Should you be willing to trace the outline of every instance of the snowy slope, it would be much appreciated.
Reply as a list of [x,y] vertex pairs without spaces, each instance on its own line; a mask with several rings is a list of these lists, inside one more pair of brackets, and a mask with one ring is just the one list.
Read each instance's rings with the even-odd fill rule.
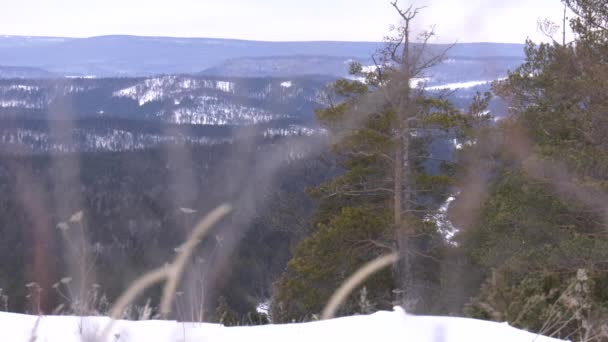
[[[139,341],[154,342],[221,341],[232,342],[251,341],[276,342],[346,341],[351,342],[366,341],[455,342],[459,341],[474,342],[548,342],[557,340],[513,328],[507,324],[460,318],[446,317],[416,316],[407,315],[402,309],[397,308],[392,312],[380,312],[366,316],[356,316],[324,321],[307,323],[250,327],[234,327],[228,328],[218,324],[198,323],[181,323],[170,321],[141,321],[137,322],[117,321],[108,340],[114,342],[128,342]],[[42,317],[5,313],[0,313],[1,341],[26,342],[33,341],[58,342],[96,341],[96,336],[105,328],[109,318],[91,317],[84,318],[64,316],[46,316]]]
[[83,79],[23,80],[0,80],[0,115],[21,116],[34,113],[38,116],[49,112],[55,117],[120,117],[132,119],[142,119],[169,123],[207,125],[248,125],[289,118],[311,120],[313,109],[324,105],[327,98],[325,87],[330,81],[326,79],[304,79],[292,80],[263,78],[255,79],[232,79],[169,75],[147,78]]

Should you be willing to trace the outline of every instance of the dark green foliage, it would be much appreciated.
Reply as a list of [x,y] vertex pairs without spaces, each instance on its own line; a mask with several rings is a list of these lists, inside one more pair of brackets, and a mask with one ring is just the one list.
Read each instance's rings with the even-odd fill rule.
[[226,301],[226,297],[220,296],[218,300],[218,305],[215,312],[216,320],[217,322],[226,326],[234,326],[238,325],[238,319],[235,313],[231,310]]
[[601,219],[598,214],[588,210],[582,205],[578,204],[574,198],[564,198],[557,195],[550,184],[530,180],[524,173],[506,171],[499,175],[500,179],[489,191],[488,198],[484,203],[474,229],[465,231],[460,237],[466,250],[469,244],[476,246],[470,254],[474,260],[488,269],[498,267],[510,267],[522,273],[538,271],[547,268],[575,271],[578,267],[584,267],[595,260],[602,260],[605,250],[593,244],[603,242],[595,238],[602,230]]
[[[390,221],[390,214],[385,210],[362,207],[357,208],[345,207],[326,224],[319,222],[314,234],[302,241],[296,249],[294,258],[289,262],[286,273],[277,284],[279,291],[273,300],[273,319],[280,321],[290,321],[294,319],[310,319],[312,315],[320,313],[328,299],[346,277],[353,273],[364,263],[378,256],[385,250],[390,250],[390,246],[382,247],[381,242],[391,240],[392,232]],[[391,308],[391,291],[392,277],[388,270],[365,282],[368,292],[368,300],[379,308]],[[355,312],[359,310],[357,298],[352,298],[343,308],[344,312]]]
[[[526,50],[527,58],[524,64],[495,86],[497,92],[511,103],[512,116],[505,123],[493,130],[496,143],[478,156],[494,169],[485,173],[490,181],[477,215],[458,238],[461,246],[486,277],[479,293],[470,303],[467,312],[475,317],[509,322],[513,325],[556,337],[589,341],[603,341],[607,340],[608,304],[605,293],[608,276],[608,240],[605,203],[608,168],[608,124],[606,113],[608,106],[608,62],[605,57],[608,45],[606,30],[598,26],[606,24],[606,4],[602,1],[573,0],[564,2],[580,16],[570,21],[577,36],[576,42],[564,46],[556,43],[536,45],[529,41]],[[484,148],[476,148],[477,153]]]
[[608,336],[601,331],[606,329],[606,315],[608,315],[608,302],[605,295],[608,278],[605,272],[596,272],[590,273],[583,268],[576,272],[536,272],[528,274],[521,282],[517,283],[500,273],[494,273],[494,277],[482,286],[480,295],[471,302],[465,311],[470,316],[482,319],[498,321],[506,321],[517,327],[562,339],[570,339],[576,341],[604,341]]

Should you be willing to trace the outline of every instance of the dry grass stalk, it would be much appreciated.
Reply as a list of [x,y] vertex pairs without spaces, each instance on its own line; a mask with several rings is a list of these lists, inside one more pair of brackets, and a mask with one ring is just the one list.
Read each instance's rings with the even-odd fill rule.
[[196,247],[211,228],[225,216],[229,213],[231,209],[230,205],[225,204],[220,206],[208,214],[204,219],[199,222],[179,253],[176,257],[173,262],[168,265],[151,271],[138,279],[119,297],[117,301],[110,310],[111,320],[106,326],[101,336],[101,341],[107,341],[115,321],[121,318],[124,311],[140,294],[153,285],[166,279],[166,281],[161,300],[161,315],[166,316],[170,313],[175,291],[183,273],[186,264]]
[[324,309],[321,318],[323,320],[330,319],[334,317],[341,304],[345,301],[352,291],[358,287],[368,278],[379,271],[397,262],[399,259],[398,253],[394,253],[385,255],[367,263],[360,268],[353,274],[334,292]]

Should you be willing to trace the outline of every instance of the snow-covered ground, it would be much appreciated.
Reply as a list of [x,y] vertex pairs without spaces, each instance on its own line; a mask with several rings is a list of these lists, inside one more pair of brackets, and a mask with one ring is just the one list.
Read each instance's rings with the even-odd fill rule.
[[[208,342],[212,341],[233,342],[249,341],[274,342],[308,342],[317,341],[378,342],[382,341],[435,342],[488,342],[549,342],[558,340],[516,329],[505,323],[498,323],[462,318],[407,315],[402,309],[398,308],[391,312],[380,312],[370,315],[363,315],[318,322],[250,327],[226,327],[217,324],[199,323],[182,323],[171,321],[120,321],[116,322],[107,341],[118,342],[144,341],[149,342]],[[45,316],[41,317],[6,313],[0,313],[0,337],[1,341],[22,342],[38,341],[43,342],[69,342],[96,341],[108,322],[109,318],[95,317]]]

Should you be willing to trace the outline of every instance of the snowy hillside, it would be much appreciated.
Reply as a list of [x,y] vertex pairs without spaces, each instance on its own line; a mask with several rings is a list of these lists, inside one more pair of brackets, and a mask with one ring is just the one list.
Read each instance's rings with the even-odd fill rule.
[[324,78],[302,79],[274,78],[243,79],[177,75],[146,78],[113,78],[106,79],[86,78],[31,80],[20,79],[0,80],[0,150],[28,152],[116,151],[140,149],[166,143],[209,145],[231,141],[238,130],[249,129],[248,135],[254,134],[267,138],[282,136],[309,136],[323,132],[314,124],[313,110],[326,105],[328,80]]
[[[392,312],[380,312],[365,316],[356,316],[318,322],[282,325],[272,325],[252,327],[234,327],[228,328],[221,325],[204,323],[181,323],[170,321],[142,321],[136,322],[120,321],[115,324],[108,340],[114,342],[132,342],[136,341],[157,342],[199,342],[204,341],[239,342],[244,341],[277,342],[345,341],[352,342],[391,341],[433,342],[549,342],[558,340],[516,329],[505,323],[496,323],[470,319],[447,317],[415,316],[407,315],[399,307]],[[55,342],[66,342],[97,341],[109,320],[108,318],[92,317],[29,316],[16,314],[0,313],[1,336],[3,341],[22,342],[36,341]]]
[[162,76],[149,78],[87,79],[83,78],[56,80],[0,80],[0,113],[27,114],[26,110],[38,110],[54,118],[99,116],[122,117],[182,124],[231,125],[247,125],[268,122],[278,119],[291,118],[300,119],[306,114],[310,120],[313,109],[324,105],[326,100],[325,90],[328,80],[250,79],[216,78],[188,76]]
[[[166,75],[147,78],[108,78],[14,79],[0,80],[0,149],[12,151],[54,152],[91,151],[114,151],[140,149],[168,142],[209,145],[231,141],[233,131],[222,127],[253,127],[259,136],[267,137],[323,134],[314,120],[314,110],[328,105],[329,98],[328,85],[333,79],[323,77],[295,78],[239,78],[183,75]],[[454,104],[465,109],[476,92],[488,90],[493,79],[441,83],[437,76],[418,79],[415,86],[424,86],[430,92],[456,91],[449,96]],[[504,112],[499,101],[492,101],[489,107],[495,115]],[[147,125],[154,125],[151,129],[141,128]],[[68,124],[52,124],[64,121]],[[195,127],[203,127],[202,131]]]

